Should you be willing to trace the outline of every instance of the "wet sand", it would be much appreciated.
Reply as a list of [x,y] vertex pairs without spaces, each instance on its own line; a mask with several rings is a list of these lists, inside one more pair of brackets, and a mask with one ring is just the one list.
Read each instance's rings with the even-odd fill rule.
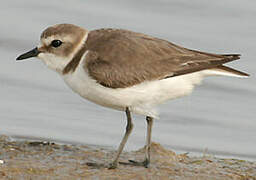
[[[217,158],[212,155],[205,154],[199,157],[191,157],[188,153],[184,154],[177,154],[171,150],[167,150],[157,143],[152,143],[152,159],[150,168],[120,164],[118,169],[111,170],[107,169],[108,162],[112,162],[116,150],[98,146],[61,144],[40,141],[12,140],[6,136],[0,136],[0,179],[61,179],[140,179],[183,179],[240,179],[247,180],[252,179],[256,179],[256,162],[251,162],[243,160],[233,159],[223,159]],[[143,160],[144,156],[144,148],[135,151],[125,152],[121,155],[120,162],[128,162],[128,159],[139,160]],[[107,167],[93,168],[86,165],[90,162],[105,164]]]

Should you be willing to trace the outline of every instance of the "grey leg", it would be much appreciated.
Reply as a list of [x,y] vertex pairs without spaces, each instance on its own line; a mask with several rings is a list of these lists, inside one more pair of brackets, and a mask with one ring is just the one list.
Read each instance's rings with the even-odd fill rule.
[[147,133],[146,142],[145,151],[146,149],[145,154],[145,160],[143,162],[139,162],[131,160],[128,161],[134,165],[143,166],[147,168],[149,167],[150,161],[150,152],[151,140],[152,126],[153,122],[153,118],[148,116],[146,117],[147,125]]
[[118,149],[117,154],[114,160],[110,165],[109,169],[114,169],[116,168],[118,164],[118,160],[120,156],[121,152],[122,152],[125,145],[131,132],[133,128],[132,120],[131,118],[131,114],[129,108],[127,107],[125,112],[126,112],[127,119],[127,123],[126,130],[125,134],[120,144]]
[[146,163],[147,161],[146,166],[148,166],[150,162],[150,154],[151,138],[152,130],[153,118],[149,117],[146,117],[147,125],[147,133],[146,146],[145,159]]

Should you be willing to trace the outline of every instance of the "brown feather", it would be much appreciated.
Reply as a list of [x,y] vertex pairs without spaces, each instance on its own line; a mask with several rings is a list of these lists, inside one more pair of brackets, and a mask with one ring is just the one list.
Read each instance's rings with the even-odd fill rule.
[[[91,77],[104,86],[112,88],[123,88],[135,85],[145,81],[157,80],[176,76],[216,67],[227,62],[239,59],[239,55],[220,55],[191,50],[181,47],[167,41],[142,34],[125,30],[113,29],[101,29],[99,30],[95,30],[90,32],[86,41],[84,49],[90,52],[86,59],[85,67]],[[66,68],[65,73],[69,72],[69,68]]]

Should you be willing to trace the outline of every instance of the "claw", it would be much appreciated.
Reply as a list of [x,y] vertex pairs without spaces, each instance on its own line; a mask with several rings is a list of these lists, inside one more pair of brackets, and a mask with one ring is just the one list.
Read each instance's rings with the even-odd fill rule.
[[87,164],[86,162],[86,165],[91,167],[99,169],[102,168],[107,167],[103,164],[97,163],[88,162]]
[[116,164],[118,163],[110,163],[108,169],[116,169],[118,165]]
[[121,163],[123,164],[128,165],[141,166],[145,166],[143,167],[148,168],[150,163],[151,162],[147,159],[143,160],[145,161],[140,162],[132,160],[129,160],[129,163]]
[[111,163],[108,165],[97,163],[89,162],[87,163],[86,164],[86,165],[94,168],[100,169],[101,168],[115,169],[119,166],[118,165],[117,163]]

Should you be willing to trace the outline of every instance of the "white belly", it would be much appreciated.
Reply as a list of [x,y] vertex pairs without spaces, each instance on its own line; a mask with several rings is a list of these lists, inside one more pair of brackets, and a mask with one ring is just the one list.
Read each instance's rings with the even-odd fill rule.
[[157,117],[157,113],[154,108],[157,105],[163,103],[168,100],[184,96],[189,94],[192,92],[194,85],[198,84],[202,79],[203,75],[202,71],[198,72],[166,79],[153,81],[145,82],[141,84],[126,88],[116,88],[118,89],[107,88],[99,84],[94,80],[88,76],[87,72],[85,72],[83,68],[79,65],[77,69],[74,73],[63,76],[64,80],[73,91],[77,93],[84,98],[97,104],[107,107],[119,110],[125,110],[126,106],[130,108],[132,112],[148,116]]

